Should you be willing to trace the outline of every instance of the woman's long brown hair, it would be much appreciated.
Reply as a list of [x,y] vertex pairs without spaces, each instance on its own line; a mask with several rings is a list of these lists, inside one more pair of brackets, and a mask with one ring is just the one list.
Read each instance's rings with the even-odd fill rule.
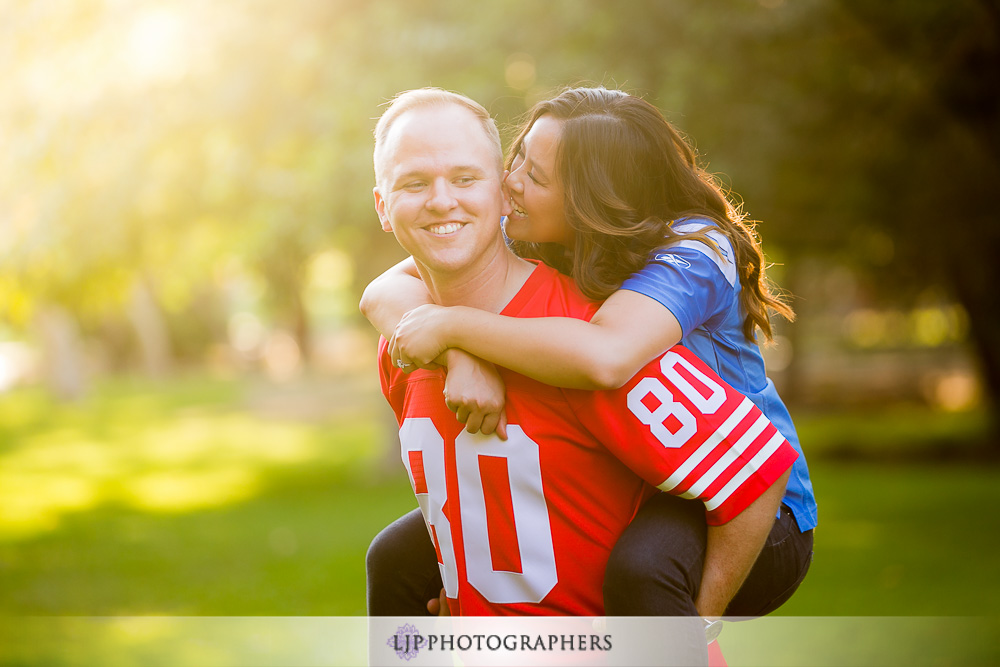
[[742,329],[746,338],[753,342],[758,326],[769,341],[773,336],[769,315],[771,309],[789,320],[795,319],[792,309],[773,292],[765,274],[765,261],[753,223],[730,202],[714,178],[698,165],[694,150],[654,105],[621,91],[598,88],[573,88],[534,106],[513,145],[507,163],[509,168],[533,122],[545,114],[562,121],[556,166],[565,188],[565,216],[575,235],[571,249],[551,244],[512,243],[515,251],[524,256],[537,258],[572,276],[583,293],[596,301],[609,297],[629,276],[647,264],[652,250],[692,237],[719,251],[704,229],[692,234],[678,234],[671,225],[686,218],[709,218],[732,243],[741,287],[740,300],[746,315]]

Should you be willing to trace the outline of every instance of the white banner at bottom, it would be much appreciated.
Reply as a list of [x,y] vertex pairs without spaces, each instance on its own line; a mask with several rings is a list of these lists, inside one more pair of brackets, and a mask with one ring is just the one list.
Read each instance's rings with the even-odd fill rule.
[[756,665],[817,667],[903,665],[910,667],[1000,664],[1000,617],[770,617],[755,619],[727,619],[714,651],[706,651],[700,619],[640,617],[578,618],[554,617],[449,617],[28,617],[0,616],[0,665],[67,667],[114,665],[118,667],[327,667],[351,666],[402,667],[516,665],[625,666],[723,664],[733,667]]

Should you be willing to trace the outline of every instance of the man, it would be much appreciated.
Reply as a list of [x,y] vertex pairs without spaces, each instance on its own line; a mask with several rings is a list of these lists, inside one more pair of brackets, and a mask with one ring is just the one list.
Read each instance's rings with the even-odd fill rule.
[[[466,433],[443,399],[444,372],[420,370],[406,376],[389,357],[383,340],[379,361],[383,390],[399,421],[402,456],[436,552],[449,605],[456,614],[603,614],[601,584],[609,552],[637,509],[657,487],[704,501],[710,525],[736,525],[732,520],[750,507],[773,519],[795,451],[757,409],[682,347],[674,348],[647,366],[619,391],[587,392],[557,389],[500,369],[507,389],[508,440]],[[520,317],[551,315],[590,318],[597,308],[580,295],[571,281],[545,266],[519,259],[507,249],[498,223],[508,205],[501,192],[501,152],[495,126],[484,108],[466,98],[432,88],[401,94],[383,115],[375,131],[376,208],[382,225],[413,257],[420,275],[435,302],[444,305],[464,305]]]

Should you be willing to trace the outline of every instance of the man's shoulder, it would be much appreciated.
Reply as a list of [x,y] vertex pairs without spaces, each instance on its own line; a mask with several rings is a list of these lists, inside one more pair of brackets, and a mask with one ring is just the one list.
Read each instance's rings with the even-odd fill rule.
[[579,289],[573,279],[540,262],[532,261],[536,266],[528,280],[515,297],[502,312],[502,314],[515,317],[541,317],[546,316],[563,317],[590,320],[599,308],[601,304],[586,297]]

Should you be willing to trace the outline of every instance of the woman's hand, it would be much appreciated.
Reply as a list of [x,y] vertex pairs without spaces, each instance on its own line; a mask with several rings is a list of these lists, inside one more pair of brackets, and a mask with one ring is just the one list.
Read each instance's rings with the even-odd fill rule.
[[410,372],[419,368],[437,368],[435,361],[447,348],[447,343],[443,338],[443,326],[446,321],[448,309],[434,304],[425,304],[408,311],[399,322],[390,341],[391,359],[400,361],[403,372]]
[[459,421],[466,424],[466,430],[470,433],[481,432],[486,435],[496,433],[502,440],[506,440],[505,385],[494,365],[457,349],[450,349],[447,353],[447,373],[445,382],[444,395],[448,408],[454,412]]

